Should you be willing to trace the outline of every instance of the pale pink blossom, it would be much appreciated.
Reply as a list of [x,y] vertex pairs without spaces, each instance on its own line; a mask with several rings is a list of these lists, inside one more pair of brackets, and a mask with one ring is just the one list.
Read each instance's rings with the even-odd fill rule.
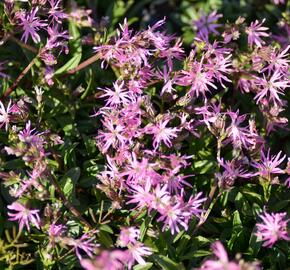
[[30,223],[32,223],[36,228],[40,229],[40,223],[39,210],[37,209],[29,209],[21,204],[17,202],[15,202],[10,205],[7,206],[9,210],[15,211],[14,212],[8,212],[9,220],[14,221],[18,221],[19,225],[19,230],[21,231],[25,225],[29,232],[30,230]]
[[257,232],[256,234],[258,238],[258,240],[263,242],[263,246],[271,248],[277,241],[281,239],[283,240],[290,241],[290,237],[288,235],[287,229],[287,225],[289,221],[289,219],[287,219],[287,214],[286,212],[280,213],[268,213],[264,212],[259,216],[262,221],[262,222],[257,224]]

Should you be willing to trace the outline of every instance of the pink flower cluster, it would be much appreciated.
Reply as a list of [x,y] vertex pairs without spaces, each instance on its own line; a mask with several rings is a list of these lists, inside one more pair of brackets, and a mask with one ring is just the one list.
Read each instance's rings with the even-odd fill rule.
[[[191,186],[184,178],[190,177],[182,175],[182,170],[188,166],[187,160],[191,157],[176,155],[171,149],[182,132],[188,131],[194,134],[194,127],[192,123],[186,121],[187,116],[184,112],[174,114],[169,111],[157,114],[145,90],[152,81],[162,80],[168,82],[168,72],[173,72],[173,58],[179,59],[183,53],[180,42],[158,30],[164,23],[164,19],[146,30],[133,35],[126,22],[122,26],[118,36],[113,44],[101,46],[95,49],[101,59],[119,68],[122,73],[121,78],[114,83],[112,88],[98,89],[103,93],[100,97],[105,99],[105,105],[95,116],[102,116],[101,120],[103,127],[96,138],[98,146],[107,159],[107,169],[100,173],[99,177],[101,184],[97,185],[114,199],[112,195],[120,197],[124,194],[129,199],[126,204],[134,204],[139,211],[146,207],[149,213],[156,209],[159,214],[158,221],[163,222],[163,230],[169,227],[172,234],[179,231],[181,226],[187,229],[189,221],[193,216],[200,217],[202,203],[206,200],[201,193],[186,199],[184,187]],[[165,78],[161,78],[160,72],[153,64],[154,59],[165,60],[164,71]],[[173,90],[168,87],[165,92],[164,87],[161,94],[166,93],[171,95]],[[182,80],[181,76],[178,80]],[[109,188],[110,192],[106,192]]]

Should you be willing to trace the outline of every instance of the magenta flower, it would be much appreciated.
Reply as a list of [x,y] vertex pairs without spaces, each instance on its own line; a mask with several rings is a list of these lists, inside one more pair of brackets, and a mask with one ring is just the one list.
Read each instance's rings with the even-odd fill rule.
[[221,117],[225,114],[221,112],[221,106],[220,102],[219,104],[211,103],[213,104],[205,105],[206,106],[196,108],[195,110],[197,115],[202,115],[203,119],[199,122],[205,123],[210,130],[211,130],[211,126],[213,125],[220,128],[220,132],[223,127],[224,127],[224,123],[222,122]]
[[265,212],[259,216],[262,220],[262,223],[259,223],[255,226],[257,226],[257,232],[256,234],[259,240],[260,241],[264,241],[263,246],[271,248],[278,240],[282,239],[288,241],[290,241],[290,237],[288,235],[287,229],[287,225],[290,219],[286,219],[287,214],[286,212],[280,213],[267,213]]
[[53,238],[59,237],[63,234],[66,228],[64,225],[60,224],[61,225],[57,225],[54,223],[52,223],[49,228],[48,233],[49,236],[51,240]]
[[259,47],[263,47],[262,46],[265,42],[260,38],[263,37],[267,37],[270,35],[264,31],[267,31],[268,29],[267,27],[263,27],[262,25],[265,21],[265,19],[264,18],[260,24],[258,20],[254,21],[256,22],[251,22],[250,26],[246,29],[246,33],[248,34],[248,43],[252,48],[253,44],[254,44]]
[[201,38],[203,40],[208,40],[209,34],[213,33],[213,34],[217,35],[220,33],[215,29],[217,28],[221,26],[221,25],[216,23],[217,20],[223,16],[221,14],[217,14],[217,11],[214,11],[209,14],[210,15],[205,15],[203,12],[201,16],[198,20],[194,20],[193,23],[197,31],[197,37]]
[[38,182],[39,179],[46,168],[47,167],[43,164],[39,163],[37,167],[36,165],[31,173],[28,172],[29,178],[24,180],[23,179],[20,185],[14,196],[16,197],[20,197],[21,196],[32,186],[38,187],[40,186]]
[[213,260],[213,259],[205,261],[202,265],[200,269],[201,270],[242,270],[240,266],[236,262],[232,261],[229,261],[229,259],[227,253],[222,244],[220,241],[216,241],[211,247],[213,252],[217,258],[217,260]]
[[31,9],[30,13],[26,14],[20,12],[18,17],[20,21],[19,24],[22,28],[24,32],[21,38],[22,41],[23,39],[26,44],[29,37],[30,35],[31,37],[35,43],[37,43],[41,41],[39,34],[36,32],[47,25],[44,21],[40,20],[36,15],[38,11],[38,7]]
[[282,157],[281,158],[282,151],[280,151],[277,155],[271,156],[270,155],[270,148],[267,153],[267,155],[265,155],[264,151],[261,151],[261,161],[257,162],[258,161],[252,161],[252,166],[258,169],[257,175],[259,175],[264,178],[268,180],[271,180],[271,174],[283,174],[284,172],[283,170],[278,167],[284,160],[286,158],[286,154]]
[[30,224],[28,223],[32,223],[36,228],[40,229],[40,218],[38,214],[40,210],[34,209],[29,209],[17,202],[15,202],[10,205],[7,205],[8,209],[15,211],[17,213],[14,213],[8,212],[9,220],[14,221],[18,221],[19,225],[19,230],[21,231],[25,225],[29,232],[30,230]]
[[20,141],[24,142],[24,143],[32,145],[36,147],[40,150],[44,151],[43,147],[46,143],[42,137],[40,136],[44,133],[40,133],[36,131],[36,128],[32,129],[31,128],[31,123],[29,120],[26,124],[25,128],[21,131],[20,131],[18,136]]
[[290,187],[290,158],[288,157],[287,167],[286,167],[285,171],[288,176],[289,177],[285,180],[285,184],[289,189]]
[[166,58],[168,67],[169,67],[170,72],[173,68],[173,59],[177,59],[180,60],[183,58],[184,52],[183,47],[182,49],[182,44],[181,40],[178,39],[175,43],[173,47],[166,48],[163,50],[161,50],[160,55],[161,58]]
[[146,181],[146,183],[144,187],[140,185],[138,185],[131,187],[132,189],[132,195],[128,195],[129,201],[127,201],[127,204],[137,204],[136,208],[142,209],[143,208],[148,207],[150,212],[150,208],[156,209],[155,208],[157,207],[154,206],[152,207],[153,202],[155,198],[151,190],[151,183],[150,181]]
[[268,71],[268,75],[271,73],[269,72],[274,72],[276,71],[280,73],[286,73],[287,75],[287,69],[288,71],[290,61],[289,59],[289,55],[288,51],[290,50],[290,45],[283,50],[277,53],[275,49],[272,50],[274,51],[270,54],[270,58],[268,62],[266,67],[261,70],[261,72],[263,72]]

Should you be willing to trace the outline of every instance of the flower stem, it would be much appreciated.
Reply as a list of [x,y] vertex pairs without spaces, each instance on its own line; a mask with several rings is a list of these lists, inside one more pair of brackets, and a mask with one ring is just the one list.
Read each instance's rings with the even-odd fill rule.
[[[218,196],[214,198],[215,193],[218,188],[218,183],[216,179],[215,179],[212,187],[211,188],[208,198],[208,199],[205,204],[205,209],[207,209],[205,213],[201,218],[199,222],[193,232],[194,235],[200,227],[205,223],[213,207],[217,200]],[[222,138],[219,137],[217,141],[217,154],[218,166],[218,170],[220,167],[219,163],[221,152],[221,146]]]
[[25,49],[34,53],[38,53],[38,49],[34,47],[27,44],[26,44],[13,36],[14,35],[11,35],[7,38],[10,39],[12,41],[13,41],[19,45],[21,47]]
[[98,55],[93,55],[93,56],[89,58],[83,62],[81,63],[76,67],[72,69],[68,70],[66,74],[69,75],[73,74],[81,70],[90,65],[96,61],[98,60]]
[[54,186],[65,206],[72,214],[76,217],[86,226],[91,230],[93,229],[92,225],[82,217],[81,213],[68,201],[63,192],[59,184],[56,180],[49,171],[48,176],[49,174],[51,184]]
[[14,90],[22,79],[28,72],[32,67],[35,63],[37,58],[38,58],[38,54],[37,56],[32,59],[32,60],[21,73],[11,87],[8,88],[3,94],[1,98],[5,98],[9,96]]

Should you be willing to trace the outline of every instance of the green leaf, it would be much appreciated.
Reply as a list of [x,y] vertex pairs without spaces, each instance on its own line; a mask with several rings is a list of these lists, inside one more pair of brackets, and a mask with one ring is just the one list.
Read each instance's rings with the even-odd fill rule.
[[136,270],[146,270],[151,269],[151,268],[153,265],[153,263],[149,262],[144,265],[140,265],[140,264],[134,266],[133,269]]
[[79,64],[82,57],[82,55],[83,54],[79,53],[75,55],[74,55],[67,63],[54,72],[54,75],[58,75],[66,72],[69,70],[70,70],[78,66],[78,64]]
[[107,233],[113,234],[114,233],[112,229],[111,230],[111,226],[110,228],[109,226],[105,224],[106,225],[101,225],[99,229],[102,231],[109,232]]
[[161,255],[154,255],[152,256],[154,260],[155,262],[156,260],[156,262],[162,269],[167,270],[176,270],[178,268],[178,264],[169,258],[165,256]]
[[74,204],[78,204],[79,203],[76,198],[75,195],[75,187],[78,180],[80,176],[80,168],[76,167],[71,169],[63,176],[63,177],[60,182],[60,185],[64,194],[67,198],[68,200]]
[[149,216],[149,215],[145,218],[140,227],[140,239],[141,243],[143,241],[146,234],[148,228],[156,214],[156,211],[153,213]]
[[100,243],[104,245],[107,249],[108,248],[112,247],[113,243],[113,241],[110,235],[106,232],[101,230],[99,233],[99,239]]
[[69,33],[72,38],[70,39],[69,44],[70,50],[73,56],[72,57],[68,62],[61,67],[55,71],[54,75],[58,75],[66,72],[71,69],[77,67],[81,60],[82,56],[82,47],[80,33],[76,25],[73,20],[69,20]]
[[202,160],[194,162],[194,171],[198,173],[199,174],[204,174],[214,172],[216,168],[216,162],[211,160]]
[[250,240],[249,241],[249,245],[248,252],[251,256],[255,257],[257,256],[259,251],[261,247],[262,242],[261,241],[257,241],[257,236],[255,234],[255,229],[254,229],[251,234]]

